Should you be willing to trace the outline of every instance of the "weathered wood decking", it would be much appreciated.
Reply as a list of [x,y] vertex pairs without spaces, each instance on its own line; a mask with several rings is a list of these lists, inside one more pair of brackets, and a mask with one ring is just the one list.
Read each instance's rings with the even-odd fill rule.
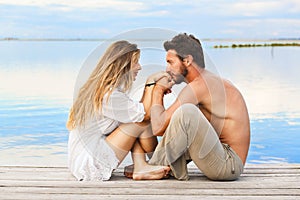
[[300,164],[284,164],[250,165],[246,165],[244,173],[237,181],[227,182],[215,182],[207,179],[195,168],[189,168],[190,181],[178,181],[174,179],[170,179],[154,181],[134,181],[123,176],[122,169],[115,171],[110,181],[102,182],[80,182],[75,180],[70,174],[66,167],[43,167],[9,166],[0,166],[0,199],[28,199],[32,200],[37,199],[82,199],[86,200],[91,199],[166,199],[209,199],[213,200],[217,199],[241,199],[245,200],[250,199],[276,199],[280,200],[289,199],[300,199]]

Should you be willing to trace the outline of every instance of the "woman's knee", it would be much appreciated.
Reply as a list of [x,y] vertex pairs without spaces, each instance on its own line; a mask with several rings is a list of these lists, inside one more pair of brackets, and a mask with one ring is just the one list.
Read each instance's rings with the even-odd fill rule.
[[141,125],[138,123],[125,123],[127,124],[122,124],[119,126],[119,130],[123,132],[125,134],[132,137],[137,138],[146,130],[148,126]]

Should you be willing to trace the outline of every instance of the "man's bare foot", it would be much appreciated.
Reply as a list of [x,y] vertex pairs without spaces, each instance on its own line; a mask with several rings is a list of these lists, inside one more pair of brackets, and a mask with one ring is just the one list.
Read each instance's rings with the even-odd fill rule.
[[158,180],[167,177],[170,170],[170,167],[166,166],[158,166],[146,164],[142,168],[138,169],[134,168],[132,178],[135,180]]

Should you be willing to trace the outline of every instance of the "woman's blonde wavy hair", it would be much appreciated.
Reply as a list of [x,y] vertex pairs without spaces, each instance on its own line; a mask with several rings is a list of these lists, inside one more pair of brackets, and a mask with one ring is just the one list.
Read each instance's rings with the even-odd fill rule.
[[69,130],[71,130],[78,126],[80,126],[84,124],[86,120],[93,116],[97,113],[101,112],[102,108],[103,97],[107,94],[107,101],[113,90],[119,87],[125,92],[130,90],[133,83],[133,77],[131,72],[130,74],[131,66],[139,61],[140,52],[136,44],[132,44],[127,41],[122,40],[112,43],[105,52],[99,61],[94,70],[90,76],[87,81],[81,88],[79,92],[78,96],[74,102],[70,110],[69,117],[66,125]]

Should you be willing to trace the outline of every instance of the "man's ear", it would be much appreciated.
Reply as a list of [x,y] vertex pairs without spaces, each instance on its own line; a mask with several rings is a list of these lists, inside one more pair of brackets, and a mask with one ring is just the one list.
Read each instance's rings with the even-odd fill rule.
[[189,55],[184,58],[184,64],[188,67],[191,63],[192,65],[193,60],[193,56],[191,55]]

